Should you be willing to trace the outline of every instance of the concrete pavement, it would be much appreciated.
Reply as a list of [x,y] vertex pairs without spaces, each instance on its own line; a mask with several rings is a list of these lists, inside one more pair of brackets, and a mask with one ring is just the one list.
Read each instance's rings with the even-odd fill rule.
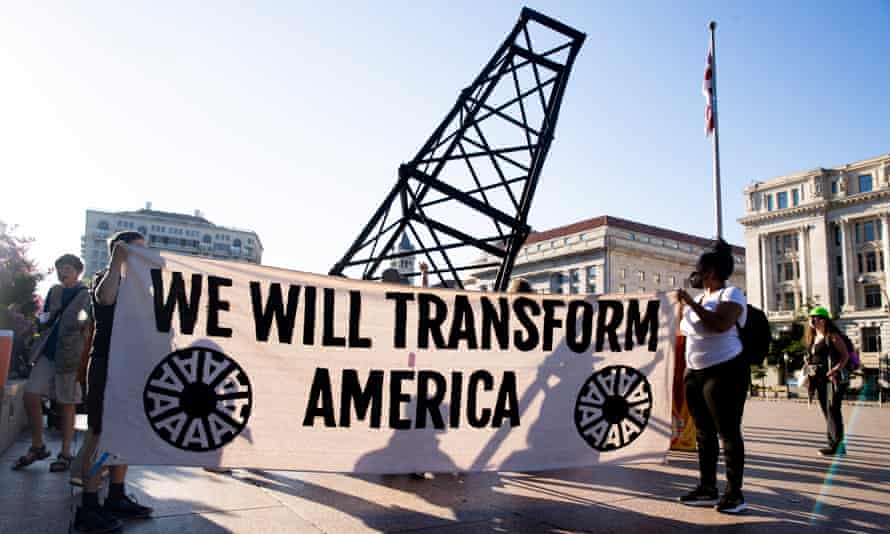
[[[726,516],[709,509],[683,507],[675,498],[697,482],[697,460],[694,454],[672,452],[666,465],[577,469],[535,473],[486,473],[438,476],[425,481],[399,476],[356,476],[298,472],[238,470],[231,474],[215,474],[192,468],[132,468],[128,491],[155,508],[155,519],[126,524],[127,533],[421,532],[430,534],[468,532],[672,532],[690,531],[775,532],[884,532],[890,523],[890,409],[866,406],[849,406],[844,410],[848,431],[848,455],[835,462],[820,457],[815,451],[824,444],[824,423],[818,407],[794,402],[750,400],[746,408],[745,425],[747,456],[745,492],[750,510],[741,516]],[[80,493],[67,484],[67,475],[48,473],[48,460],[16,473],[8,468],[29,446],[25,432],[0,459],[0,534],[66,532]],[[57,453],[57,440],[49,442]]]

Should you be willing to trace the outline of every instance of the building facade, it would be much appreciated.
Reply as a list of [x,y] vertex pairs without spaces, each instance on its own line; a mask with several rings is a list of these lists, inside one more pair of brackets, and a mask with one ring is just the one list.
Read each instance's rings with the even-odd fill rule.
[[739,220],[744,225],[747,255],[747,292],[749,301],[765,310],[773,325],[781,328],[800,316],[811,305],[824,305],[837,317],[837,322],[857,347],[861,355],[866,381],[874,384],[886,362],[887,341],[890,337],[890,321],[888,317],[888,283],[890,273],[890,154],[834,168],[818,168],[753,184],[745,189],[746,215]]
[[[631,294],[670,290],[688,287],[688,279],[700,255],[713,244],[712,240],[610,216],[600,216],[565,226],[530,234],[518,255],[511,277],[526,278],[537,292],[555,294]],[[474,272],[466,285],[471,289],[488,290],[494,285],[497,269],[487,269]],[[741,288],[745,287],[745,251],[739,247],[733,247],[737,266],[729,283]],[[490,258],[481,258],[480,263],[494,261]]]
[[138,231],[144,235],[149,246],[177,253],[195,255],[257,264],[261,263],[263,248],[258,235],[254,231],[233,229],[216,225],[209,221],[198,211],[191,215],[152,210],[148,202],[143,210],[116,212],[87,209],[85,232],[82,238],[81,252],[87,277],[104,267],[108,261],[107,239],[118,231],[129,230]]
[[[390,259],[389,267],[398,270],[404,281],[410,280],[410,276],[415,272],[415,266],[416,260],[413,254]],[[393,252],[399,254],[408,254],[416,250],[407,235],[403,233],[396,246],[393,247]]]

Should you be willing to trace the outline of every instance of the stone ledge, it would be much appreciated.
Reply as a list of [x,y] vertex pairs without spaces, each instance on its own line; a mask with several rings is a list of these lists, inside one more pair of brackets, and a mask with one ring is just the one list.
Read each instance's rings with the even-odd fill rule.
[[27,418],[24,410],[23,397],[25,386],[25,380],[17,380],[8,382],[0,392],[0,408],[0,454],[6,451],[9,446],[14,443],[18,436],[27,424]]

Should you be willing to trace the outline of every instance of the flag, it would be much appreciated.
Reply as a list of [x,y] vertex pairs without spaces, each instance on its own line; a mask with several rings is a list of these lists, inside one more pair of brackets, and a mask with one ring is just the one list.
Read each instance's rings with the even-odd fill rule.
[[714,86],[713,79],[713,48],[709,47],[709,51],[707,57],[702,88],[702,92],[706,99],[705,118],[705,132],[706,136],[710,135],[714,129],[714,121],[712,111],[712,103]]

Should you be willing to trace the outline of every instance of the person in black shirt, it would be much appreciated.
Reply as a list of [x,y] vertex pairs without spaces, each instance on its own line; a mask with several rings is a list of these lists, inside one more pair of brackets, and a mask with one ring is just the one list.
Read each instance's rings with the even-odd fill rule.
[[827,425],[828,446],[818,451],[824,456],[841,455],[845,453],[843,444],[844,434],[841,405],[847,387],[848,379],[846,367],[849,356],[845,342],[837,326],[831,321],[829,312],[822,306],[814,308],[810,313],[810,326],[807,332],[808,353],[806,370],[809,377],[810,385],[815,391]]
[[89,473],[96,460],[96,441],[102,430],[102,420],[109,354],[115,308],[121,276],[125,273],[125,262],[129,247],[145,246],[144,236],[137,232],[126,231],[115,234],[109,241],[110,261],[106,269],[96,274],[93,282],[92,295],[95,332],[90,353],[90,362],[87,383],[88,440],[85,446],[83,468],[84,491],[81,505],[76,511],[74,528],[81,532],[114,532],[122,527],[121,519],[133,519],[149,517],[153,509],[137,503],[124,492],[127,465],[115,465],[110,467],[110,483],[108,495],[101,508],[98,502],[98,489],[101,482],[101,472]]

